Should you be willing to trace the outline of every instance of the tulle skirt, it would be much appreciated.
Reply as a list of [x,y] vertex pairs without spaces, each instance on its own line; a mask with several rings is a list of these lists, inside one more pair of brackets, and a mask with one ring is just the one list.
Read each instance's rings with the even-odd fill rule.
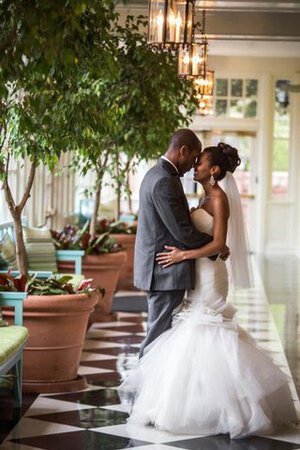
[[[251,336],[233,320],[225,318],[223,314],[199,305],[195,305],[178,314],[172,328],[156,339],[148,348],[146,353],[119,388],[119,394],[122,402],[132,405],[129,423],[139,425],[153,425],[159,429],[175,433],[206,436],[229,433],[232,438],[240,438],[254,434],[271,433],[277,428],[298,421],[288,384],[288,378],[257,345]],[[220,299],[219,305],[228,316],[234,311]]]

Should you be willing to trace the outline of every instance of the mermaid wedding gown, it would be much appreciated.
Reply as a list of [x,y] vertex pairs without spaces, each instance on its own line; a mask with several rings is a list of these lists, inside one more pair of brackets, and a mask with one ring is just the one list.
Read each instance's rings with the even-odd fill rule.
[[[258,346],[250,335],[237,324],[233,317],[236,309],[226,301],[228,290],[228,276],[225,263],[219,259],[213,261],[207,258],[199,258],[196,262],[196,284],[195,289],[187,293],[188,307],[183,308],[174,317],[172,328],[164,333],[148,346],[146,353],[119,388],[119,392],[122,402],[132,401],[132,408],[129,420],[129,424],[144,425],[151,424],[160,429],[175,433],[207,436],[212,435],[229,433],[232,438],[239,438],[255,434],[267,434],[284,425],[298,421],[288,384],[288,378]],[[212,234],[213,218],[204,209],[197,209],[192,216],[193,224],[201,231]]]

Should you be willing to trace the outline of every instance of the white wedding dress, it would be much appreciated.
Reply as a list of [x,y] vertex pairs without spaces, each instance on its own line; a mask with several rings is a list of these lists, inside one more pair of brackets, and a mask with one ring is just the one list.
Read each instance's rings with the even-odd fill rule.
[[[189,306],[181,309],[174,317],[172,328],[164,333],[148,346],[144,355],[119,388],[119,392],[122,402],[131,402],[132,409],[128,423],[142,425],[152,424],[159,429],[175,433],[198,435],[212,435],[229,433],[232,438],[239,438],[255,434],[271,433],[275,428],[298,421],[288,384],[288,378],[258,346],[250,335],[237,324],[233,317],[236,309],[226,301],[228,290],[228,276],[225,262],[219,259],[213,261],[207,258],[199,258],[196,262],[196,284],[195,289],[187,293]],[[204,209],[197,209],[192,216],[193,224],[201,231],[212,234],[213,218]]]

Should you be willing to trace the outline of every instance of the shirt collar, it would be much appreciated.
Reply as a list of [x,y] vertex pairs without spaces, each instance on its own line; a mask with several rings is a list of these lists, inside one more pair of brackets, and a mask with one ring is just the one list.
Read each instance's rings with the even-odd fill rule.
[[178,174],[179,174],[178,167],[177,169],[176,165],[165,156],[161,156],[161,158],[165,160],[172,165]]

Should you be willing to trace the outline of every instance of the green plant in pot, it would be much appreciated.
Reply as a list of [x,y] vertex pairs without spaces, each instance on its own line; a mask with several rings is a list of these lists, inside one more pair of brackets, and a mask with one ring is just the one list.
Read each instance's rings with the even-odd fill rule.
[[92,280],[76,275],[65,275],[57,274],[45,279],[39,279],[37,276],[33,275],[28,278],[25,275],[13,277],[9,271],[7,274],[3,273],[0,274],[0,292],[26,292],[30,295],[39,295],[43,296],[52,295],[77,294],[84,294],[91,296],[95,290],[92,286]]
[[[53,3],[48,1],[36,3],[33,7],[20,0],[0,3],[0,13],[2,24],[0,31],[1,62],[0,73],[0,181],[14,225],[17,264],[21,276],[27,277],[27,263],[21,218],[31,194],[38,165],[47,165],[50,170],[54,169],[62,153],[74,148],[70,138],[79,134],[77,118],[82,112],[82,98],[88,101],[94,84],[108,67],[113,75],[115,65],[110,45],[110,27],[114,16],[113,3],[108,0],[88,0],[83,3],[60,0],[57,8],[53,8]],[[27,285],[32,291],[24,303],[24,324],[29,330],[30,337],[24,353],[24,390],[36,392],[53,392],[79,389],[86,385],[85,379],[76,377],[88,319],[97,301],[95,294],[88,296],[86,292],[69,292],[68,283],[53,279],[42,281],[28,281]],[[10,176],[11,164],[18,160],[24,173],[25,185],[24,190],[16,199]],[[63,288],[67,286],[67,293]]]
[[[71,390],[84,388],[87,384],[85,378],[77,376],[77,372],[89,317],[97,301],[95,290],[91,285],[91,281],[77,275],[71,276],[57,274],[45,279],[39,279],[34,276],[28,278],[24,275],[17,277],[12,277],[9,273],[0,275],[0,292],[27,292],[28,296],[24,303],[24,325],[28,328],[30,335],[29,341],[24,353],[24,373],[23,388],[25,392],[63,392]],[[13,313],[6,307],[3,312],[5,320],[9,321]]]
[[136,224],[130,225],[127,222],[111,220],[103,219],[97,223],[97,227],[96,229],[98,234],[108,233],[112,235],[117,235],[121,234],[130,235],[134,235],[136,234],[137,226]]
[[[111,313],[112,307],[113,296],[117,286],[121,269],[126,262],[127,256],[123,248],[119,245],[115,239],[111,237],[109,231],[100,234],[93,237],[88,230],[89,228],[89,222],[81,229],[71,226],[67,226],[59,232],[51,230],[52,236],[57,249],[74,250],[80,249],[86,251],[82,261],[82,271],[85,277],[94,279],[93,284],[97,287],[101,286],[106,290],[103,298],[99,296],[99,301],[95,312],[91,316],[93,321],[103,321],[112,320],[115,316]],[[70,272],[72,265],[68,262],[62,261],[58,263],[59,271],[64,272]]]
[[92,237],[88,230],[89,226],[89,221],[87,221],[83,228],[79,228],[69,225],[66,226],[60,231],[51,230],[51,234],[57,249],[62,250],[84,250],[87,255],[91,254],[96,255],[108,253],[115,253],[121,251],[122,248],[115,239],[110,237],[110,230],[109,228],[104,231],[100,229],[96,236]]
[[112,220],[103,219],[97,223],[97,232],[102,233],[109,233],[116,241],[120,245],[121,245],[126,252],[127,256],[127,262],[123,267],[120,274],[117,286],[117,289],[124,290],[134,290],[133,281],[134,259],[134,249],[136,236],[137,224],[131,225],[125,222]]

